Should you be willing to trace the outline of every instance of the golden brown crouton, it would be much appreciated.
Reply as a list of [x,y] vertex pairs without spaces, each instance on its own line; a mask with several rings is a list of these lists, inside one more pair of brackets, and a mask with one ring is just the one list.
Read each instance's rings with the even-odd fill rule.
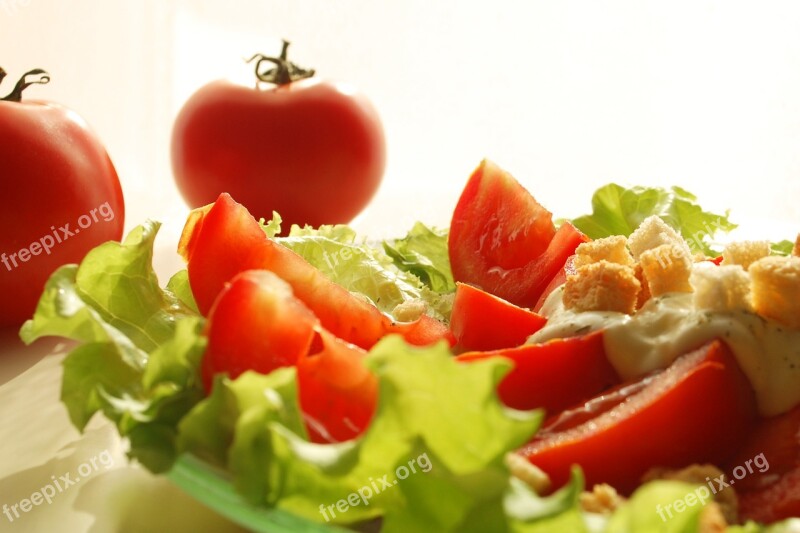
[[698,529],[698,533],[723,533],[728,530],[727,525],[728,525],[721,507],[717,502],[711,502],[702,510],[699,518]]
[[800,234],[798,234],[793,249],[792,255],[795,256],[800,256]]
[[693,300],[696,308],[721,312],[745,310],[751,310],[750,295],[750,278],[741,265],[735,265],[715,266],[711,263],[695,266],[689,280],[694,290]]
[[770,256],[758,260],[750,266],[751,287],[753,308],[759,314],[765,317],[771,318],[792,328],[800,328],[800,257],[792,256],[786,257]]
[[691,292],[692,288],[689,281],[693,263],[691,257],[680,244],[665,244],[643,252],[640,257],[640,263],[651,294],[657,296],[671,292]]
[[747,271],[752,263],[770,254],[770,245],[769,241],[738,241],[729,244],[724,248],[722,265],[740,265]]
[[630,314],[635,311],[637,300],[641,287],[640,283],[636,278],[633,268],[604,260],[577,268],[576,273],[568,276],[564,285],[563,301],[566,308],[578,311],[612,311]]
[[634,266],[634,273],[637,279],[640,283],[641,287],[637,300],[637,309],[641,308],[652,296],[650,291],[649,286],[643,272],[641,264],[637,261]]
[[585,491],[580,494],[579,498],[579,502],[584,512],[600,514],[612,514],[625,500],[613,487],[607,484],[595,484],[591,492]]
[[654,215],[645,219],[636,230],[632,233],[628,239],[628,245],[632,254],[635,259],[639,259],[644,252],[666,244],[673,244],[682,248],[685,252],[687,256],[691,257],[691,252],[685,240],[671,227],[667,224],[659,217]]
[[525,457],[513,452],[510,452],[505,455],[505,462],[512,475],[523,481],[538,494],[543,494],[550,489],[550,479],[542,470],[528,461]]
[[599,239],[581,244],[577,247],[574,265],[576,268],[602,260],[623,265],[633,265],[633,258],[627,248],[627,240],[625,236],[618,235]]

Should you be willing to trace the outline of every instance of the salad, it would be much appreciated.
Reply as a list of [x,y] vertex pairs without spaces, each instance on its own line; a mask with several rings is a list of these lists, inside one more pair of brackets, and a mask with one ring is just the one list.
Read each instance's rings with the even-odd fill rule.
[[227,195],[189,215],[178,249],[188,265],[162,287],[151,266],[158,223],[149,221],[134,229],[122,243],[108,242],[91,251],[80,265],[63,266],[50,277],[35,314],[19,332],[26,343],[44,336],[63,336],[80,342],[65,360],[61,397],[75,426],[81,430],[100,411],[129,443],[129,456],[154,472],[190,479],[214,479],[235,489],[230,515],[257,528],[254,509],[266,516],[300,517],[311,531],[324,526],[385,531],[609,532],[796,531],[800,524],[800,418],[800,243],[736,242],[718,251],[713,237],[735,227],[726,214],[706,213],[686,190],[606,185],[592,197],[592,214],[558,222],[513,177],[487,160],[469,178],[447,231],[417,223],[405,237],[376,244],[360,239],[348,226],[296,227],[280,238],[280,217],[259,221]]

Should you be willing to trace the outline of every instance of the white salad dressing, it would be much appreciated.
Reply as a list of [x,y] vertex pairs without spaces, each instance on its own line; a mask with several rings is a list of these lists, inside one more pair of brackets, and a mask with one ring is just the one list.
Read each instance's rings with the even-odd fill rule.
[[695,308],[691,293],[673,293],[650,299],[635,315],[602,311],[578,312],[565,309],[562,300],[563,286],[550,294],[540,313],[548,317],[546,326],[529,338],[529,344],[603,329],[606,352],[610,362],[623,380],[628,380],[665,367],[685,353],[717,338],[728,344],[753,387],[761,415],[773,416],[787,411],[800,403],[800,330],[794,330],[750,312],[713,312]]

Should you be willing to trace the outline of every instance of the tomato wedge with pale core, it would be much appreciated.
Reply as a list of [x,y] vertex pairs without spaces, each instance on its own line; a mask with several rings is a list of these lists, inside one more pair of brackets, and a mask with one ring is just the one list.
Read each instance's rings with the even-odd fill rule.
[[490,161],[484,160],[472,174],[458,202],[453,214],[448,241],[449,258],[455,280],[473,285],[522,307],[532,307],[537,303],[543,291],[573,253],[579,244],[590,239],[566,221],[557,231],[552,220],[552,214],[539,204],[529,192],[509,174]]
[[739,498],[740,517],[745,520],[752,520],[764,523],[770,523],[792,517],[800,516],[800,407],[796,407],[787,413],[763,420],[755,431],[750,435],[734,458],[727,463],[728,479],[736,482],[735,488]]
[[365,351],[337,338],[321,327],[317,318],[301,301],[294,297],[290,286],[270,271],[250,270],[237,275],[222,291],[212,307],[207,328],[208,344],[202,360],[201,373],[205,389],[210,392],[215,374],[224,373],[232,379],[249,370],[266,374],[280,367],[297,366],[299,402],[310,439],[314,442],[338,442],[354,438],[366,429],[376,408],[378,380],[364,365]]
[[553,340],[545,343],[524,345],[516,348],[483,352],[471,352],[458,355],[457,360],[463,362],[482,360],[491,357],[505,357],[513,362],[514,366],[498,385],[498,395],[505,405],[518,410],[528,410],[536,408],[544,408],[548,414],[557,413],[580,402],[584,401],[618,383],[620,379],[606,357],[602,332],[595,332],[584,336]]
[[456,351],[480,351],[515,347],[524,343],[530,335],[542,328],[546,322],[545,318],[524,308],[519,307],[469,284],[457,283],[457,286],[452,308],[450,328],[456,340]]
[[382,337],[390,333],[399,333],[411,344],[426,345],[446,338],[452,345],[452,337],[447,327],[439,321],[426,315],[412,323],[395,323],[375,306],[351,293],[330,279],[299,255],[269,238],[258,223],[245,208],[223,193],[214,204],[193,211],[188,220],[179,245],[179,251],[187,262],[190,285],[200,312],[206,315],[225,283],[244,270],[261,269],[272,271],[289,284],[295,294],[319,319],[323,327],[344,340],[366,349],[370,348]]
[[722,464],[732,456],[741,441],[754,427],[757,416],[755,396],[749,383],[727,346],[720,341],[715,341],[680,358],[643,388],[623,402],[577,426],[561,431],[542,430],[532,442],[518,452],[547,473],[556,488],[568,482],[571,465],[579,464],[585,473],[587,487],[599,483],[608,483],[628,495],[640,484],[642,475],[653,466],[680,468],[695,463]]

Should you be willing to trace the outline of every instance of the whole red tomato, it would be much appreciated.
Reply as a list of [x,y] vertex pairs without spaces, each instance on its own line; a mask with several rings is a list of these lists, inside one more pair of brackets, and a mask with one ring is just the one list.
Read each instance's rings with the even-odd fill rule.
[[[257,217],[270,218],[273,210],[281,214],[286,230],[292,223],[315,225],[349,222],[366,206],[378,188],[385,166],[385,144],[382,126],[376,111],[367,99],[348,86],[312,78],[313,70],[303,70],[285,59],[288,43],[284,42],[283,53],[277,58],[258,56],[256,71],[260,81],[275,84],[267,89],[246,87],[223,81],[215,81],[201,88],[188,100],[177,117],[172,135],[172,167],[177,184],[186,201],[193,207],[211,204],[223,192],[227,192]],[[275,63],[275,67],[266,73],[258,71],[263,62]]]
[[[47,278],[58,267],[64,264],[79,262],[90,249],[108,240],[120,240],[124,222],[124,206],[121,188],[115,169],[104,148],[85,122],[73,111],[52,103],[21,100],[22,90],[34,83],[49,82],[48,74],[38,69],[25,74],[11,93],[0,101],[0,168],[3,193],[0,197],[0,315],[0,326],[17,326],[32,315]],[[0,82],[6,73],[0,68]]]

